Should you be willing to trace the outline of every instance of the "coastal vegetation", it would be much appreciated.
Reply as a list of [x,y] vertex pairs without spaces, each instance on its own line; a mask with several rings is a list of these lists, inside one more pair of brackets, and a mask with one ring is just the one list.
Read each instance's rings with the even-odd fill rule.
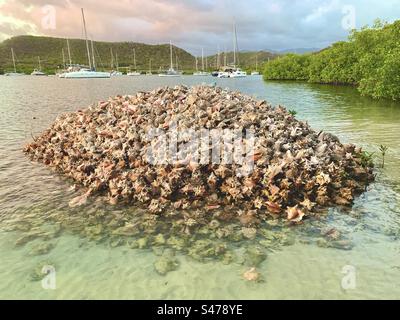
[[335,43],[331,46],[317,53],[300,55],[294,54],[287,54],[264,65],[264,78],[268,80],[299,80],[314,83],[332,84],[336,85],[340,84],[356,86],[361,94],[375,98],[386,98],[394,100],[400,100],[400,41],[400,20],[390,24],[377,20],[373,26],[352,31],[348,40]]

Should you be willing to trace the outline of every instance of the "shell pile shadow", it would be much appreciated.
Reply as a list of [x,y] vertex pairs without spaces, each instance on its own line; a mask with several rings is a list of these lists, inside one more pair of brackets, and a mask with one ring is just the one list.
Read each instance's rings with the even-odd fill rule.
[[[305,122],[298,120],[282,106],[273,107],[265,101],[259,101],[249,96],[215,87],[203,86],[190,87],[178,86],[161,88],[148,92],[141,92],[131,96],[119,96],[95,104],[84,110],[62,115],[45,131],[23,149],[31,159],[40,162],[73,179],[83,191],[82,195],[70,201],[70,206],[79,206],[95,196],[104,197],[113,205],[139,204],[148,213],[181,221],[179,226],[187,235],[212,221],[237,221],[246,228],[256,227],[263,221],[280,218],[296,223],[309,216],[318,215],[320,209],[335,205],[346,206],[351,204],[355,196],[363,191],[373,179],[372,166],[364,157],[361,149],[352,144],[342,144],[334,135],[323,132],[317,133]],[[198,155],[189,152],[178,162],[152,165],[148,160],[148,150],[154,146],[154,141],[148,139],[149,130],[154,128],[168,130],[175,126],[175,131],[210,129],[252,130],[254,147],[251,156],[254,166],[248,175],[239,175],[237,164],[200,164],[194,160]],[[178,135],[178,149],[187,142],[187,137]],[[250,143],[243,137],[244,145]]]

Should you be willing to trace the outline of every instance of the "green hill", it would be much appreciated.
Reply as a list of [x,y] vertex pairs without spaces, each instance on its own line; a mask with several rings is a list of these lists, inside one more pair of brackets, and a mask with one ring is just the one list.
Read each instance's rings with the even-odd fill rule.
[[[8,71],[13,70],[11,54],[11,48],[15,49],[14,50],[17,62],[17,69],[21,72],[30,73],[38,64],[38,56],[40,56],[43,70],[49,73],[53,73],[63,65],[62,52],[63,47],[67,60],[67,44],[66,39],[49,37],[25,36],[17,36],[4,41],[0,45],[0,71]],[[99,69],[110,69],[111,59],[110,49],[112,48],[114,55],[118,55],[119,66],[123,72],[123,68],[133,66],[133,48],[135,48],[136,55],[137,69],[146,72],[149,68],[149,60],[152,59],[152,70],[156,72],[159,68],[168,69],[170,62],[170,51],[169,44],[153,45],[129,42],[94,42],[96,63]],[[86,45],[84,40],[80,39],[69,39],[72,63],[77,64],[87,65]],[[193,69],[195,58],[189,53],[184,50],[174,46],[173,48],[174,58],[174,66],[177,58],[179,70],[184,70]]]
[[[11,48],[13,48],[16,57],[18,72],[31,73],[33,69],[38,68],[38,57],[40,57],[42,66],[42,70],[48,73],[54,73],[59,69],[63,67],[62,50],[63,49],[68,64],[67,43],[65,38],[60,38],[29,36],[20,36],[11,38],[0,43],[0,73],[11,71],[13,68],[11,54]],[[119,66],[121,71],[125,71],[132,67],[133,69],[133,48],[135,48],[136,56],[136,65],[138,70],[146,72],[149,68],[149,60],[151,59],[153,73],[161,68],[163,70],[168,69],[170,64],[170,55],[169,44],[152,45],[140,43],[128,42],[106,42],[94,41],[96,63],[99,70],[109,70],[111,67],[111,48],[115,56],[118,55]],[[265,51],[257,52],[239,52],[239,66],[248,71],[255,69],[257,55],[259,70],[262,70],[262,65],[269,59],[274,59],[278,55]],[[195,57],[186,51],[177,47],[173,46],[173,56],[174,68],[177,60],[178,62],[178,69],[190,72],[195,69]],[[87,65],[86,44],[84,40],[80,39],[69,39],[72,63],[76,64]],[[217,57],[215,55],[207,57],[210,72],[215,69]],[[233,62],[233,52],[227,52],[227,63]],[[220,61],[222,65],[224,61],[224,54],[220,54]],[[199,69],[201,65],[201,61],[199,59]]]
[[[6,40],[0,43],[0,73],[4,73],[13,69],[11,54],[11,48],[13,48],[16,57],[17,65],[17,71],[21,72],[30,73],[33,69],[38,67],[38,55],[41,60],[42,70],[48,73],[54,73],[59,69],[63,67],[62,50],[63,49],[68,64],[67,45],[67,41],[63,38],[28,36],[18,36]],[[99,70],[109,70],[111,63],[111,48],[114,56],[118,55],[119,66],[121,71],[125,71],[134,65],[133,52],[135,48],[137,69],[141,71],[147,71],[149,68],[149,60],[151,59],[153,72],[168,69],[170,62],[170,51],[169,44],[151,45],[141,43],[127,42],[94,42],[96,64]],[[259,70],[261,70],[262,64],[270,59],[273,59],[278,55],[263,51],[257,52],[240,52],[238,55],[241,68],[249,71],[254,69],[256,64],[256,55],[258,60]],[[195,57],[183,49],[173,46],[173,57],[174,68],[178,60],[178,69],[188,72],[192,72],[195,68]],[[69,39],[71,58],[73,64],[87,65],[86,45],[84,40],[80,39]],[[217,55],[207,57],[210,72],[215,69]],[[233,52],[227,52],[227,63],[233,62]],[[220,63],[223,64],[224,59],[224,55],[220,54]],[[201,63],[199,59],[199,68]]]

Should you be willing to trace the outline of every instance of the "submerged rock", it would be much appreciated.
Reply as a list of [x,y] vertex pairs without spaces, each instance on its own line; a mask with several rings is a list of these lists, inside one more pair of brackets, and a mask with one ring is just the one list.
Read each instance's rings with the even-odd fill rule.
[[166,242],[166,240],[163,234],[159,233],[161,234],[157,234],[154,238],[153,243],[155,245],[164,245]]
[[52,261],[46,260],[38,263],[31,272],[29,276],[30,280],[33,281],[39,281],[43,279],[47,274],[46,272],[48,268],[46,267],[51,267],[55,268],[55,265]]
[[250,246],[246,248],[243,258],[244,264],[248,266],[255,267],[259,266],[266,258],[267,256],[263,249],[261,247],[257,246]]
[[213,241],[206,239],[202,239],[194,242],[188,249],[188,255],[194,259],[200,261],[204,261],[204,259],[209,258],[214,258],[219,256],[223,254],[226,250],[226,245],[222,243],[216,243]]
[[174,252],[171,250],[165,250],[161,256],[154,262],[154,267],[157,272],[161,275],[166,275],[168,272],[173,271],[177,269],[179,265],[179,263],[175,256]]
[[35,256],[39,255],[43,255],[49,253],[55,246],[54,244],[46,242],[42,242],[34,245],[32,247],[29,253],[29,255]]

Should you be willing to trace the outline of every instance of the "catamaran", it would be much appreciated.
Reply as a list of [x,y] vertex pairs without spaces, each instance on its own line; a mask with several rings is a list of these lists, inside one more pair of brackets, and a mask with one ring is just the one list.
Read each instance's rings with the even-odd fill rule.
[[248,74],[244,71],[243,71],[238,67],[236,67],[236,65],[237,61],[236,56],[238,53],[238,49],[237,34],[236,25],[234,22],[233,27],[233,31],[234,37],[233,41],[234,47],[234,64],[233,62],[234,71],[228,76],[231,78],[240,78],[248,76],[246,75]]
[[174,71],[173,64],[172,45],[172,44],[171,40],[170,42],[170,68],[164,73],[160,73],[159,76],[162,77],[178,77],[182,75],[177,71],[175,69]]
[[5,76],[21,76],[26,74],[23,73],[18,73],[16,70],[16,65],[14,51],[12,47],[11,49],[11,53],[13,62],[14,72],[10,72],[5,74]]
[[192,74],[195,76],[207,76],[211,74],[205,71],[204,70],[204,51],[202,47],[202,71],[198,71],[198,67],[197,58],[196,56],[196,72]]
[[135,48],[133,48],[134,65],[134,70],[136,71],[131,71],[126,74],[129,76],[140,76],[141,74],[141,73],[137,71],[136,62],[136,57]]
[[[237,65],[238,63],[239,65],[237,54],[238,54],[238,50],[236,25],[234,22],[233,27],[233,65],[229,67],[225,67],[225,70],[219,73],[218,76],[220,78],[242,78],[247,76],[246,72],[241,70]],[[226,60],[226,52],[225,54],[225,62]],[[226,61],[225,64],[226,66]]]
[[41,71],[41,64],[40,57],[38,57],[38,67],[39,67],[38,69],[34,69],[34,71],[30,74],[33,76],[47,76],[47,74]]
[[86,23],[83,8],[81,10],[85,36],[86,44],[86,48],[89,66],[89,68],[83,68],[77,71],[75,71],[69,72],[65,74],[64,78],[68,79],[87,78],[110,78],[111,74],[108,72],[100,72],[96,71],[95,55],[94,54],[93,41],[91,41],[92,57],[91,57],[90,53],[88,37],[87,36]]

